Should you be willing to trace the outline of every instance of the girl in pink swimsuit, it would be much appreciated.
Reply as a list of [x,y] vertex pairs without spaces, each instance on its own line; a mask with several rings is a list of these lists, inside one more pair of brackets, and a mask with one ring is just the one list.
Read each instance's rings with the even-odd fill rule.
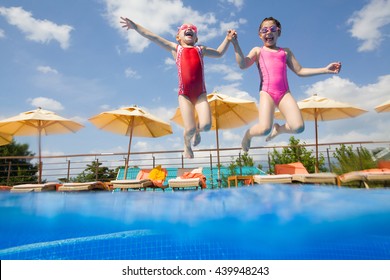
[[[236,36],[235,30],[229,30],[225,38],[219,47],[215,49],[204,46],[197,46],[195,45],[198,40],[197,33],[197,27],[191,24],[183,24],[178,30],[176,37],[177,43],[169,41],[153,33],[140,25],[135,23],[127,18],[121,17],[123,27],[129,29],[133,29],[141,35],[167,50],[172,54],[177,64],[179,83],[178,101],[184,125],[184,156],[189,159],[194,157],[191,145],[191,139],[196,147],[200,142],[200,136],[199,132],[211,130],[211,116],[204,79],[203,60],[203,56],[216,57],[221,57],[226,51],[232,38]],[[196,123],[195,112],[197,112],[198,118],[198,123]]]
[[[287,65],[297,76],[309,76],[323,74],[337,74],[341,69],[341,62],[334,62],[322,68],[305,68],[301,66],[290,49],[277,47],[277,41],[281,34],[281,26],[280,22],[272,17],[264,19],[260,25],[258,34],[264,45],[263,47],[254,47],[247,56],[244,56],[235,36],[232,42],[234,46],[237,63],[241,69],[245,69],[256,63],[258,68],[261,82],[260,89],[259,114],[259,122],[247,130],[241,144],[244,152],[249,151],[252,137],[268,135],[265,141],[269,141],[279,134],[284,133],[301,133],[304,129],[304,122],[301,113],[297,104],[290,92],[287,79]],[[273,126],[273,120],[276,107],[279,109],[286,119],[286,123],[282,125],[275,123]]]

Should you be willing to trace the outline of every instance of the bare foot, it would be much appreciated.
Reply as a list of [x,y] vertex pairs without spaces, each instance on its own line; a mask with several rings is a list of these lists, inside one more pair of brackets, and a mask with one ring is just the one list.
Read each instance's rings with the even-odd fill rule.
[[193,139],[193,145],[194,147],[200,144],[201,140],[201,137],[199,132],[197,131],[194,136]]
[[191,141],[190,140],[185,138],[184,141],[184,151],[183,156],[186,158],[194,158],[194,156],[191,145]]
[[280,125],[276,123],[275,123],[272,130],[271,134],[266,138],[266,142],[269,142],[270,141],[278,135],[279,134],[278,130],[279,132]]
[[250,148],[251,140],[251,138],[249,136],[249,131],[246,131],[244,138],[242,140],[241,146],[243,151],[246,152],[248,152]]
[[192,150],[191,147],[185,147],[184,150],[183,156],[186,158],[190,159],[194,158],[194,155]]

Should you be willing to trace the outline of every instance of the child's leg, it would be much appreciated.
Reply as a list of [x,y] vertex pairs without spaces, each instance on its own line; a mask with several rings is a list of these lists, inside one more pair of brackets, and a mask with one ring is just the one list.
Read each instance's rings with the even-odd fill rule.
[[265,92],[260,92],[259,111],[259,118],[258,123],[253,126],[249,129],[246,132],[241,144],[243,151],[247,152],[249,150],[252,137],[265,135],[269,134],[272,128],[273,118],[274,118],[275,106],[273,99]]
[[187,158],[193,158],[193,152],[191,146],[191,140],[194,135],[196,132],[196,124],[194,107],[190,100],[185,97],[186,96],[180,95],[179,94],[178,100],[184,126],[184,156]]
[[198,123],[197,125],[195,134],[193,138],[193,146],[196,146],[200,144],[201,140],[200,132],[202,131],[206,131],[210,130],[211,126],[211,115],[210,108],[209,104],[207,100],[207,94],[205,93],[200,96],[199,97],[195,105],[195,110],[197,111],[198,119]]
[[271,140],[278,135],[283,133],[287,133],[294,134],[303,132],[304,128],[304,122],[299,108],[296,102],[291,93],[287,93],[282,99],[279,104],[279,110],[284,116],[286,120],[285,124],[281,126],[277,124],[275,124],[271,133],[267,138],[266,141],[270,141]]
[[198,126],[199,131],[209,131],[211,128],[211,113],[210,106],[207,100],[207,94],[205,93],[198,97],[198,99],[195,105],[195,108],[197,112],[198,116],[199,124],[199,128]]

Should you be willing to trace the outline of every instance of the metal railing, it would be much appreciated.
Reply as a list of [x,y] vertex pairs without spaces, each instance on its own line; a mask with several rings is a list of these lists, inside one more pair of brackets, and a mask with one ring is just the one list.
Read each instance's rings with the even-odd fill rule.
[[[58,156],[42,156],[42,167],[43,165],[42,178],[45,181],[68,181],[77,176],[85,170],[87,166],[94,162],[100,163],[95,166],[105,167],[114,170],[125,165],[127,153],[96,153],[94,154],[78,154]],[[216,149],[199,149],[194,151],[195,159],[185,159],[182,155],[183,150],[160,151],[132,152],[129,161],[129,167],[152,168],[156,166],[184,168],[191,167],[216,167],[217,163],[217,153]],[[341,145],[352,146],[357,149],[363,147],[369,150],[373,150],[379,147],[389,149],[390,145],[390,141],[362,141],[358,142],[345,142],[327,143],[319,144],[319,153],[324,156],[326,165],[329,171],[332,171],[333,154]],[[271,169],[269,155],[274,149],[280,150],[288,146],[260,146],[251,148],[249,155],[254,160],[255,166],[262,166],[262,170],[266,172]],[[29,162],[37,162],[37,157],[8,156],[6,157],[0,157],[0,181],[9,183],[11,178],[12,160],[19,159],[23,159]],[[220,161],[222,166],[227,166],[241,155],[241,148],[220,148]],[[308,149],[314,149],[315,144],[301,144]],[[95,174],[95,180],[101,180],[97,171]],[[19,163],[18,168],[23,171],[23,166]],[[20,183],[23,183],[23,178],[17,178]],[[16,179],[17,175],[12,178]]]

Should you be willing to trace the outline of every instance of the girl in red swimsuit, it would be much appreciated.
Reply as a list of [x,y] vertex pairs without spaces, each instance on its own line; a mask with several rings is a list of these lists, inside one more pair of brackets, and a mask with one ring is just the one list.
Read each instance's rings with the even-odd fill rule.
[[[256,63],[258,67],[261,81],[260,90],[259,113],[259,122],[247,130],[241,144],[244,152],[249,150],[252,137],[268,135],[265,141],[269,141],[279,134],[284,133],[301,133],[304,129],[304,124],[302,116],[298,106],[289,89],[287,80],[286,65],[298,76],[309,76],[321,74],[338,74],[341,68],[341,63],[337,62],[331,63],[325,67],[321,68],[305,68],[301,66],[290,49],[286,48],[281,48],[277,46],[277,41],[281,34],[281,26],[280,22],[272,17],[264,19],[260,25],[258,34],[264,45],[263,47],[254,47],[245,58],[235,36],[232,42],[234,46],[237,63],[241,69],[245,69]],[[276,123],[272,126],[276,106],[277,106],[287,121],[283,126]]]
[[[211,116],[204,79],[203,56],[216,57],[221,57],[226,51],[232,39],[237,33],[233,30],[229,30],[226,37],[217,49],[210,48],[205,46],[197,46],[195,45],[198,40],[196,26],[189,24],[183,24],[178,30],[176,37],[177,43],[169,41],[157,35],[137,24],[127,18],[121,17],[123,27],[129,29],[133,29],[143,36],[172,53],[177,65],[178,70],[179,86],[178,101],[184,125],[184,156],[189,159],[194,157],[191,145],[191,139],[196,147],[200,142],[200,132],[210,130],[211,126]],[[195,112],[197,112],[199,124],[196,124]]]

